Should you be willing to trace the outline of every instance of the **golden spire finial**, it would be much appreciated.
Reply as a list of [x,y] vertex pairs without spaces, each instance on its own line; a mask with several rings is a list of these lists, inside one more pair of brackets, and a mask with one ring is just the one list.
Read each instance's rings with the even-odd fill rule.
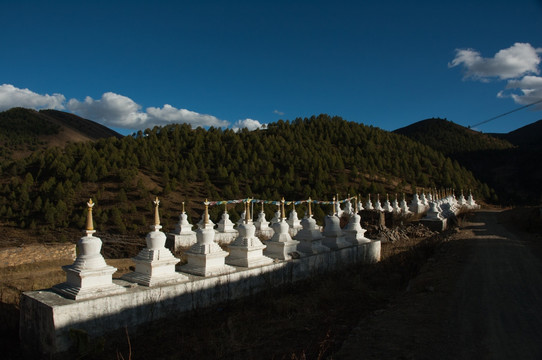
[[308,209],[309,217],[313,216],[312,215],[312,211],[311,204],[312,202],[311,197],[309,197],[308,202]]
[[89,202],[87,202],[88,209],[86,226],[86,230],[88,231],[92,231],[94,230],[93,225],[93,218],[92,214],[93,206],[95,205],[93,202],[91,197],[89,200]]
[[224,205],[224,213],[227,213],[227,202],[225,202]]
[[261,205],[261,212],[264,212],[264,203],[262,200]]
[[185,213],[185,203],[183,200],[182,205],[182,213]]
[[160,220],[158,207],[159,207],[160,202],[157,196],[153,202],[155,206],[154,217],[154,225],[156,226],[160,225]]
[[204,203],[205,205],[204,220],[204,224],[208,224],[209,223],[209,219],[208,208],[209,203],[207,199],[206,198]]
[[285,201],[284,197],[282,197],[281,202],[281,215],[282,219],[285,219],[286,218],[285,213],[285,209],[284,204],[285,206]]
[[248,198],[245,207],[246,205],[246,211],[245,222],[247,223],[251,221],[250,206],[250,202],[253,200],[249,198]]

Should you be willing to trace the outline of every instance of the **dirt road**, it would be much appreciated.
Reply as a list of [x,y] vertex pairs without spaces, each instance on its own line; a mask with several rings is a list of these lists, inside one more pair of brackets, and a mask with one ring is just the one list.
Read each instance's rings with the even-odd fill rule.
[[541,236],[529,236],[506,227],[499,222],[499,213],[495,211],[478,211],[469,221],[462,224],[461,230],[442,246],[434,258],[429,261],[418,277],[411,282],[408,289],[385,308],[377,311],[362,321],[333,358],[342,359],[542,359],[542,257],[540,253]]

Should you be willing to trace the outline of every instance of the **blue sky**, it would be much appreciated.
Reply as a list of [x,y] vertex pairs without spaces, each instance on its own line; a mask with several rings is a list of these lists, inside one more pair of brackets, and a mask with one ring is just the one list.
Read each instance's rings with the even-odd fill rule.
[[[542,98],[542,0],[452,1],[185,1],[49,1],[1,0],[0,5],[0,46],[0,111],[15,106],[35,108],[52,108],[75,113],[126,133],[139,129],[176,122],[188,122],[196,126],[252,127],[282,119],[291,119],[325,113],[391,131],[429,117],[443,117],[465,126],[472,125]],[[479,126],[482,132],[506,132],[542,119],[542,103]]]

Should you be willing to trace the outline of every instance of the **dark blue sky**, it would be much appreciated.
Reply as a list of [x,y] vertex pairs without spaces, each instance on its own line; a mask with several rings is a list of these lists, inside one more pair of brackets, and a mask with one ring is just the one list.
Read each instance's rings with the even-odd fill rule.
[[[158,124],[185,121],[204,126],[244,126],[323,113],[341,116],[345,119],[392,130],[429,117],[443,117],[465,126],[474,124],[542,98],[541,58],[542,38],[542,5],[540,1],[455,1],[447,3],[432,1],[107,1],[47,1],[3,0],[0,5],[2,55],[0,59],[0,109],[18,106],[41,108],[53,107],[72,112],[126,132]],[[525,109],[480,126],[479,130],[486,132],[507,132],[542,118],[542,105],[537,110]]]

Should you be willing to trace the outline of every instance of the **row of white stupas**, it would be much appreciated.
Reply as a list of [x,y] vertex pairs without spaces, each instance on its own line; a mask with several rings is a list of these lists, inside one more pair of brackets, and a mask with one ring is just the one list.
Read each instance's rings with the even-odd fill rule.
[[[293,252],[302,257],[352,246],[359,246],[376,241],[364,237],[366,230],[360,226],[359,203],[356,199],[348,224],[342,229],[340,225],[340,215],[337,211],[340,207],[334,199],[334,213],[324,217],[325,226],[322,232],[312,215],[311,203],[309,199],[306,217],[299,221],[294,207],[288,220],[285,215],[285,200],[281,201],[279,210],[271,227],[273,234],[264,244],[255,234],[258,227],[262,230],[269,225],[262,210],[257,221],[251,219],[250,200],[246,201],[243,221],[238,225],[236,238],[228,247],[229,251],[224,251],[217,243],[215,237],[218,232],[209,218],[208,209],[209,202],[205,202],[205,211],[196,234],[196,242],[185,252],[187,264],[175,268],[180,261],[165,247],[167,236],[161,230],[159,211],[159,201],[156,197],[155,202],[154,223],[146,237],[146,247],[134,258],[135,270],[123,276],[123,280],[145,286],[151,286],[188,281],[188,277],[181,273],[203,276],[211,276],[230,273],[237,270],[234,266],[248,268],[270,264],[275,261],[291,259]],[[67,277],[66,282],[57,285],[52,288],[63,296],[76,300],[107,295],[126,291],[126,287],[113,283],[112,276],[117,269],[107,265],[100,252],[102,245],[101,240],[95,236],[92,214],[94,204],[91,199],[88,203],[87,224],[85,234],[77,243],[77,256],[73,264],[63,267]],[[477,207],[471,195],[467,201],[462,195],[458,201],[453,194],[442,199],[434,198],[429,201],[430,206],[427,216],[428,220],[444,219],[457,212],[462,206]],[[183,234],[183,226],[188,225],[184,208],[177,230]],[[222,225],[224,230],[233,228],[225,211]],[[415,195],[415,206],[425,206],[422,200]],[[294,237],[290,236],[290,228],[300,225]],[[347,201],[346,211],[350,211],[351,202]]]
[[[390,202],[388,194],[383,205],[380,201],[380,195],[377,194],[376,201],[372,202],[370,193],[364,207],[359,196],[340,201],[333,199],[333,204],[334,213],[339,217],[346,214],[350,217],[360,211],[365,210],[394,213],[399,215],[408,216],[412,214],[422,214],[430,210],[432,202],[437,204],[437,210],[443,207],[455,214],[461,209],[475,209],[479,207],[474,200],[471,192],[466,200],[462,191],[458,200],[451,190],[443,197],[437,190],[434,193],[430,192],[426,195],[424,191],[419,195],[415,193],[410,204],[407,204],[404,193],[402,199],[399,203],[396,193],[394,200]],[[210,220],[208,226],[215,229],[215,242],[223,244],[227,244],[236,239],[239,234],[238,228],[244,221],[246,214],[245,209],[236,225],[231,221],[227,208],[226,202],[224,212],[216,225]],[[196,241],[196,234],[193,230],[193,225],[189,223],[183,201],[181,214],[174,231],[168,234],[174,245],[174,250],[193,245]],[[258,218],[253,222],[259,236],[270,237],[273,233],[272,225],[280,221],[283,217],[280,204],[271,221],[267,221],[262,202]],[[288,233],[294,237],[302,227],[301,221],[295,208],[296,204],[292,203],[292,209],[286,221],[289,226]],[[203,218],[197,225],[201,229],[203,222]],[[358,209],[355,210],[351,200],[353,200]],[[341,206],[341,201],[345,203],[344,210]],[[311,203],[310,199],[306,202]]]
[[[126,274],[121,278],[128,282],[145,286],[152,286],[189,281],[189,277],[185,273],[204,277],[225,274],[236,271],[236,267],[249,268],[271,264],[275,261],[291,259],[294,252],[301,257],[374,242],[364,237],[365,230],[360,226],[360,217],[356,211],[345,228],[341,230],[339,217],[335,214],[325,216],[325,230],[321,231],[312,215],[311,206],[309,201],[307,216],[300,221],[301,228],[293,239],[289,233],[290,226],[285,216],[283,200],[281,206],[280,219],[271,225],[273,236],[263,244],[261,240],[255,236],[256,227],[251,218],[249,202],[245,203],[245,219],[237,228],[238,236],[228,247],[229,252],[223,250],[215,241],[216,230],[208,215],[208,201],[205,202],[205,211],[199,229],[195,232],[197,241],[185,252],[187,263],[176,268],[180,261],[165,247],[166,235],[161,230],[160,219],[158,209],[159,201],[156,197],[155,204],[154,224],[146,237],[146,246],[133,260],[135,264],[135,271]],[[100,252],[102,244],[101,240],[93,235],[95,233],[92,216],[93,204],[91,199],[88,203],[87,225],[85,234],[77,243],[77,257],[72,265],[62,267],[68,276],[66,282],[52,287],[56,292],[68,298],[77,300],[109,295],[126,291],[126,287],[115,284],[112,280],[112,275],[117,269],[107,265]]]

